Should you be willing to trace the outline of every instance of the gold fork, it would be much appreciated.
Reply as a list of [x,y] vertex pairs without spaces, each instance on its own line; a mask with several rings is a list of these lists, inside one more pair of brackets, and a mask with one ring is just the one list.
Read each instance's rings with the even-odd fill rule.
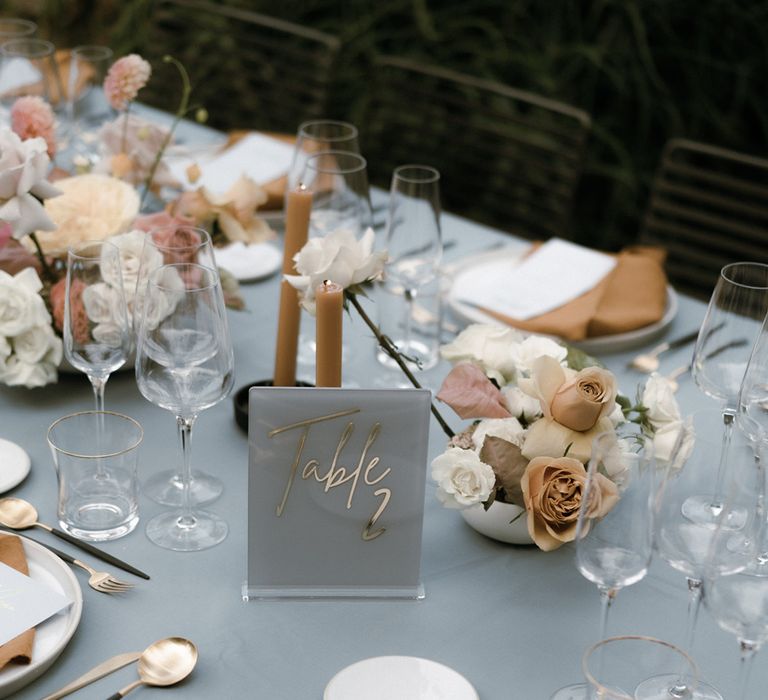
[[698,330],[675,340],[661,343],[648,352],[640,354],[633,358],[628,364],[628,368],[651,374],[659,369],[659,355],[669,350],[681,347],[696,340],[698,336]]
[[134,587],[134,584],[123,581],[106,572],[99,572],[88,565],[64,552],[49,545],[45,544],[46,547],[60,558],[70,564],[80,567],[90,574],[88,582],[90,587],[99,592],[110,594],[125,592]]

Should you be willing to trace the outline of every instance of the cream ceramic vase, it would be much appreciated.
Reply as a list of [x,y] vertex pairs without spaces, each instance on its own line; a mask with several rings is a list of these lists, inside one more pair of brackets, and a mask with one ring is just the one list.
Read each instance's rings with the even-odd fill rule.
[[488,537],[502,542],[514,544],[534,544],[528,532],[526,515],[523,509],[516,505],[495,501],[486,512],[482,504],[476,504],[460,511],[463,518],[476,531]]

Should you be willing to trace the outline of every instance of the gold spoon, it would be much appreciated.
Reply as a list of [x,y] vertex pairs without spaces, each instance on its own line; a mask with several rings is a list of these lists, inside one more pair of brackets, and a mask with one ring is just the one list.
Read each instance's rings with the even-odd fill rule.
[[23,530],[32,527],[39,527],[89,553],[98,558],[133,574],[148,580],[149,576],[144,572],[101,550],[63,531],[37,521],[38,515],[37,511],[32,504],[22,499],[13,497],[0,498],[0,525],[15,530]]
[[176,684],[187,677],[195,667],[198,657],[198,652],[195,644],[185,638],[177,637],[170,637],[155,642],[145,649],[138,661],[139,680],[135,681],[111,696],[106,700],[118,700],[142,684],[153,686],[168,686]]

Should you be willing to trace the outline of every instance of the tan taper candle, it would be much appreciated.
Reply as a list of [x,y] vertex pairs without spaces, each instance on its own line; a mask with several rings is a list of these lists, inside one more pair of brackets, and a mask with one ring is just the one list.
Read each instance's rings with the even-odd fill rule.
[[[296,382],[296,363],[301,310],[299,304],[297,291],[283,279],[281,285],[274,373],[273,382],[275,386],[294,386]],[[283,274],[296,274],[293,258],[307,242],[309,223],[312,204],[312,193],[303,186],[299,186],[287,194],[284,247]]]
[[343,305],[343,286],[327,280],[316,289],[316,387],[340,387],[342,375],[342,327]]

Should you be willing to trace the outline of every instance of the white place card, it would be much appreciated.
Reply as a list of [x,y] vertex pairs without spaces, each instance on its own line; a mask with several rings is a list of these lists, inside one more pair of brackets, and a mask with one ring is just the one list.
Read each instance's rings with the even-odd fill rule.
[[551,239],[522,261],[501,257],[462,272],[462,286],[455,291],[456,298],[466,303],[492,310],[518,320],[525,320],[536,317],[560,307],[595,287],[617,265],[614,257],[559,239]]
[[71,604],[70,600],[62,594],[0,562],[0,645],[5,643],[64,609]]
[[[205,187],[215,194],[224,194],[244,174],[261,186],[288,174],[293,155],[293,146],[279,140],[254,132],[209,160],[200,163],[193,158],[173,158],[167,160],[167,164],[175,178],[187,188]],[[187,168],[196,163],[203,173],[195,183],[190,183],[187,176]]]

